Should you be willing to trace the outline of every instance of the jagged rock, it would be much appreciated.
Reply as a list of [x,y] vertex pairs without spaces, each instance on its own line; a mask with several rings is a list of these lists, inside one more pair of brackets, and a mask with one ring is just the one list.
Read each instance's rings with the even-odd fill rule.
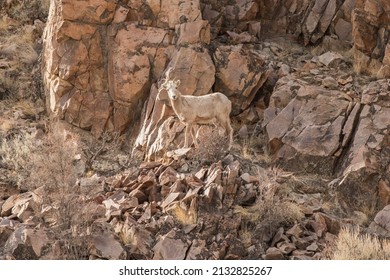
[[192,22],[200,18],[201,18],[200,9],[200,4],[199,0],[192,0],[184,2],[177,0],[171,0],[169,1],[158,2],[156,1],[148,1],[151,9],[153,12],[154,16],[158,17],[157,25],[162,27],[166,27],[173,28],[178,24],[182,22]]
[[292,237],[293,244],[299,249],[303,250],[307,248],[311,243],[317,239],[315,235],[308,235],[310,236],[298,237],[299,238]]
[[[128,198],[128,196],[124,191],[120,190],[118,190],[113,194],[105,200],[102,202],[106,209],[106,216],[107,220],[109,220],[113,217],[120,217],[122,213],[124,206],[123,208],[121,204],[125,202]],[[131,200],[126,203],[127,204],[131,203],[136,202],[134,200]],[[135,203],[134,203],[135,207],[138,205],[138,200],[136,206]],[[125,206],[130,206],[129,208],[133,205],[127,205]]]
[[[183,23],[182,29],[187,32],[181,32],[179,41],[184,44],[192,41],[194,37],[193,29],[201,22],[200,39],[204,42],[209,41],[207,22],[201,20],[199,0],[181,2],[176,0],[158,3],[154,1],[145,3],[137,1],[119,5],[114,0],[104,0],[94,1],[91,0],[72,4],[71,1],[60,1],[53,4],[44,37],[44,56],[43,60],[44,76],[44,84],[50,98],[49,109],[68,121],[82,128],[91,129],[94,134],[100,135],[104,129],[122,131],[139,117],[142,106],[150,90],[151,84],[160,76],[168,58],[165,50],[171,45],[172,33],[166,27],[173,29],[176,25]],[[143,25],[140,29],[136,23]],[[108,59],[104,58],[108,52]],[[149,61],[148,57],[154,58]]]
[[323,79],[322,84],[325,88],[333,89],[333,90],[338,88],[338,82],[332,77],[327,77]]
[[[390,150],[387,144],[389,140],[388,131],[388,124],[390,121],[390,91],[386,80],[377,80],[364,87],[362,97],[362,106],[353,109],[351,113],[351,122],[354,121],[359,124],[355,129],[354,137],[350,141],[350,146],[340,166],[341,172],[339,180],[337,184],[337,190],[346,206],[358,210],[364,207],[377,207],[379,182],[382,180],[390,181],[388,170],[390,164],[385,160],[390,154]],[[350,197],[353,192],[354,196]]]
[[213,199],[214,195],[214,189],[212,185],[211,184],[205,189],[203,194],[206,199],[208,203],[211,203]]
[[197,20],[197,21],[185,23],[176,26],[176,32],[178,35],[178,40],[176,44],[180,46],[185,46],[189,44],[193,44],[202,43],[209,44],[211,35],[210,30],[210,23],[206,20]]
[[160,174],[159,179],[159,183],[162,185],[170,185],[177,181],[177,175],[178,173],[173,168],[169,166]]
[[299,224],[296,224],[288,230],[287,229],[286,234],[290,236],[295,236],[293,237],[298,238],[302,235],[303,231],[300,226]]
[[206,259],[202,256],[207,250],[206,245],[206,241],[204,240],[200,240],[196,239],[191,245],[190,249],[188,251],[187,255],[185,259],[188,260],[193,260]]
[[95,229],[91,238],[90,241],[89,253],[94,256],[103,259],[109,259],[114,260],[125,259],[127,254],[118,240],[114,234],[111,229],[111,225],[107,223],[99,221],[95,221],[93,225]]
[[352,26],[351,22],[349,22],[341,18],[336,22],[334,29],[335,27],[335,32],[339,39],[343,41],[352,41]]
[[161,164],[160,162],[142,162],[139,167],[141,169],[153,169],[162,165]]
[[48,252],[51,246],[50,240],[47,234],[44,229],[30,229],[23,226],[19,226],[21,227],[16,228],[9,237],[7,241],[4,246],[4,253],[8,253],[12,255],[17,259],[38,259]]
[[242,139],[247,139],[248,135],[248,129],[247,125],[243,125],[239,130],[238,132],[238,136]]
[[282,227],[280,227],[277,231],[273,238],[271,243],[271,247],[273,247],[279,242],[283,239],[284,235],[284,228]]
[[237,161],[232,161],[227,165],[226,170],[227,172],[226,181],[225,183],[227,187],[226,190],[226,194],[236,194],[237,190],[237,186],[236,182],[239,174],[240,167],[240,163]]
[[338,53],[329,51],[323,54],[318,57],[318,61],[324,65],[330,67],[334,67],[338,65],[344,59],[342,55]]
[[104,24],[109,22],[112,20],[116,6],[116,2],[113,0],[90,0],[79,2],[81,1],[70,1],[64,0],[59,3],[62,14],[64,20],[74,21],[78,21],[88,23]]
[[6,218],[0,218],[0,247],[4,248],[4,246],[6,242],[15,229],[17,222],[10,220]]
[[198,172],[197,171],[195,175],[198,179],[203,180],[204,180],[206,173],[207,175],[208,168],[204,167],[202,167]]
[[129,253],[137,259],[143,258],[146,259],[151,259],[153,255],[151,249],[151,245],[154,240],[152,233],[147,230],[136,224],[132,224],[127,220],[122,227],[119,235],[124,244],[130,247]]
[[222,178],[222,167],[220,163],[220,162],[217,164],[212,164],[209,169],[207,173],[208,175],[205,182],[207,186],[212,183],[221,184]]
[[[112,19],[116,5],[113,1],[92,1],[86,1],[74,3],[70,1],[56,1],[53,5],[44,34],[44,40],[43,71],[44,84],[50,98],[48,109],[52,112],[64,113],[67,121],[76,124],[82,128],[92,128],[95,133],[102,133],[102,123],[106,123],[109,116],[109,109],[111,105],[110,99],[107,93],[107,71],[104,67],[101,42],[102,36],[97,30],[98,24],[108,24]],[[95,10],[100,12],[86,13],[91,10]],[[81,38],[86,39],[82,42]]]
[[[174,68],[170,74],[171,78],[183,81],[183,83],[177,88],[184,95],[193,95],[197,96],[209,93],[215,81],[215,68],[212,59],[207,50],[203,48],[199,49],[195,49],[188,47],[181,47],[178,51],[174,53],[170,66]],[[167,92],[163,89],[158,97],[162,100],[168,100]]]
[[308,226],[316,233],[318,237],[322,237],[328,230],[325,218],[324,217],[324,216],[318,213],[315,213],[314,215],[314,219],[316,220],[312,221],[312,220],[308,222]]
[[279,69],[278,72],[278,76],[281,77],[287,76],[290,72],[291,70],[290,66],[286,65],[287,64],[282,64]]
[[243,174],[239,177],[247,183],[254,183],[259,182],[259,178],[255,176],[253,176],[247,173],[245,173]]
[[277,244],[277,248],[285,255],[286,255],[290,254],[292,251],[296,250],[296,246],[293,244],[289,242],[283,241],[284,242],[280,242]]
[[376,223],[380,226],[388,231],[390,231],[390,205],[389,205],[385,207],[375,216],[374,221]]
[[[336,235],[338,234],[341,228],[340,220],[333,216],[323,213],[318,213],[317,212],[318,216],[316,220],[322,223],[323,223],[324,220],[326,224],[326,228],[328,232]],[[324,225],[321,226],[324,227]]]
[[390,184],[388,183],[384,180],[380,180],[379,182],[378,191],[379,200],[382,207],[386,205],[390,204]]
[[249,43],[253,42],[252,43],[257,41],[256,37],[247,32],[238,33],[229,31],[227,31],[227,33],[231,39],[235,44],[239,44],[240,43],[242,44]]
[[191,149],[192,148],[180,148],[175,150],[169,151],[166,154],[167,157],[170,157],[176,160],[178,160],[187,154]]
[[231,20],[246,21],[254,20],[258,11],[258,5],[256,1],[250,0],[235,0],[235,5],[230,5],[226,6],[226,16],[227,20]]
[[36,195],[35,193],[31,192],[25,192],[27,193],[16,194],[11,196],[6,200],[2,206],[1,211],[1,216],[8,216],[12,214],[16,216],[21,220],[25,220],[29,218],[39,206],[42,202],[41,198]]
[[168,195],[162,203],[161,206],[164,210],[165,209],[180,198],[182,194],[178,192],[171,192],[173,193],[169,193]]
[[93,176],[85,178],[81,178],[79,181],[80,186],[81,190],[82,193],[87,194],[92,197],[95,195],[104,191],[104,185],[102,184],[103,178],[100,177],[96,174],[93,175]]
[[281,250],[275,247],[269,247],[271,248],[267,249],[264,259],[267,260],[281,260],[285,259],[283,254]]
[[141,28],[131,23],[118,30],[112,31],[113,32],[110,44],[109,61],[117,61],[117,63],[108,63],[108,78],[111,82],[110,95],[114,101],[113,104],[114,109],[117,113],[113,115],[112,124],[116,131],[121,131],[141,113],[140,106],[146,99],[150,89],[150,81],[151,69],[155,66],[159,69],[155,61],[150,62],[148,56],[156,56],[158,51],[164,46],[168,45],[166,30],[151,27]]
[[305,250],[294,250],[292,253],[292,259],[295,260],[313,260],[314,252],[310,252]]
[[352,33],[354,45],[354,55],[355,65],[359,65],[360,69],[358,70],[361,72],[371,73],[375,75],[379,72],[386,78],[390,77],[390,72],[382,70],[389,65],[385,57],[385,51],[389,43],[386,43],[387,32],[389,31],[388,20],[390,16],[390,5],[388,1],[384,0],[377,1],[368,0],[364,1],[356,1],[356,6],[352,13],[352,21],[353,31]]
[[308,251],[312,251],[314,252],[318,251],[319,248],[317,244],[316,243],[312,243],[312,244],[306,247],[307,252]]
[[170,233],[166,234],[168,235],[160,236],[158,241],[154,247],[153,246],[154,255],[153,259],[156,260],[181,260],[185,259],[187,250],[188,249],[188,245],[181,240],[179,239],[174,239],[173,234],[174,236],[174,232]]

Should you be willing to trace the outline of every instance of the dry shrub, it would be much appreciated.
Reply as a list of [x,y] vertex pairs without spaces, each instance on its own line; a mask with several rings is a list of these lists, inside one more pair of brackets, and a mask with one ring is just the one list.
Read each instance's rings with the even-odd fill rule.
[[288,226],[292,224],[296,221],[302,220],[304,216],[298,205],[288,201],[281,201],[276,199],[274,200],[258,201],[256,204],[248,208],[244,208],[240,206],[235,206],[235,213],[239,214],[245,221],[253,224],[257,224],[259,233],[273,236],[276,232],[278,228],[284,226]]
[[16,99],[25,98],[31,96],[42,96],[40,86],[41,80],[38,62],[39,54],[42,44],[41,37],[43,29],[43,23],[33,23],[37,19],[46,20],[50,0],[14,0],[12,1],[0,1],[0,67],[3,71],[0,71],[0,99]]
[[292,173],[276,168],[265,170],[259,175],[261,184],[260,187],[261,192],[256,203],[253,206],[244,208],[240,206],[235,206],[235,212],[243,218],[244,224],[243,226],[258,232],[255,234],[262,236],[264,235],[273,236],[279,227],[288,226],[303,219],[304,215],[297,204],[293,203],[283,196],[282,187],[281,183],[292,176]]
[[76,156],[79,150],[77,137],[71,134],[54,130],[42,139],[38,140],[27,133],[21,133],[2,142],[0,152],[3,159],[10,167],[21,174],[20,183],[41,197],[43,203],[35,210],[35,214],[45,226],[51,229],[60,250],[58,257],[65,259],[82,259],[88,257],[88,245],[87,241],[92,222],[99,217],[96,216],[96,205],[88,199],[89,195],[88,190],[81,189],[76,180],[82,171],[78,170],[76,162]]
[[204,163],[210,163],[215,162],[219,160],[226,154],[228,146],[228,136],[220,131],[219,132],[219,127],[205,126],[201,126],[199,131],[198,140],[199,146],[193,149],[192,153],[188,156],[192,159]]
[[22,23],[23,24],[32,22],[36,19],[41,19],[39,20],[45,21],[47,17],[49,10],[50,4],[50,0],[14,0],[10,1],[1,1],[0,5],[0,9],[6,11],[7,15],[12,18]]
[[335,260],[390,260],[390,241],[385,239],[386,240],[381,240],[374,236],[366,234],[361,234],[359,228],[343,228],[340,232],[337,239],[333,254],[331,258]]

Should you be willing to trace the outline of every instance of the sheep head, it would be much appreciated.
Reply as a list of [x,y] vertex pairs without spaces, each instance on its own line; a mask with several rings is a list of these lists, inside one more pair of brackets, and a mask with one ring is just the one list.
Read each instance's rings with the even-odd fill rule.
[[175,68],[170,67],[166,72],[165,75],[165,79],[164,77],[163,82],[161,85],[161,89],[165,89],[168,93],[169,98],[175,101],[180,93],[177,89],[180,84],[181,81],[179,80],[171,80],[170,77],[169,78],[171,71]]

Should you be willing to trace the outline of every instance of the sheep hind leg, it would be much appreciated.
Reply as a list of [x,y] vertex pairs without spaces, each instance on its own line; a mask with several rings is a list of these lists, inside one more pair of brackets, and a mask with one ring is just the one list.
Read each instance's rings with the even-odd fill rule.
[[226,120],[219,119],[221,120],[219,120],[221,124],[225,130],[226,133],[228,137],[229,143],[228,147],[228,151],[230,151],[232,146],[233,140],[233,130],[230,123],[230,119],[229,118]]
[[191,134],[195,148],[198,148],[199,146],[198,142],[199,132],[201,127],[199,126],[197,127],[197,131],[193,125],[191,132]]

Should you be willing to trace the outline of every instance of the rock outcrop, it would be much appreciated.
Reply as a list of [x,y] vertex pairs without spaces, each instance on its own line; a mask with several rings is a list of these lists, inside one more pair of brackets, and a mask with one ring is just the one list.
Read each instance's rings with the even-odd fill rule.
[[[141,132],[136,145],[152,144],[148,137],[155,131],[157,123],[172,113],[162,111],[163,104],[156,101],[156,87],[167,65],[176,66],[175,77],[186,83],[180,89],[185,94],[206,94],[213,88],[232,98],[235,115],[248,108],[267,78],[266,56],[247,47],[269,33],[289,33],[302,38],[305,44],[316,44],[329,33],[334,33],[340,41],[353,42],[355,51],[355,67],[360,71],[376,69],[374,74],[384,77],[389,77],[390,49],[388,41],[389,25],[389,9],[387,1],[320,0],[312,1],[253,1],[249,0],[231,1],[170,1],[162,3],[135,1],[125,4],[110,0],[76,2],[59,0],[53,2],[44,37],[43,73],[49,108],[71,123],[85,129],[91,129],[96,136],[107,130],[122,132],[132,126],[133,136],[139,127],[141,111],[146,101],[148,107],[142,116]],[[243,60],[247,66],[239,65]],[[233,73],[239,69],[240,75]]]
[[[241,258],[243,241],[230,248],[223,239],[236,241],[237,236],[226,235],[212,240],[203,237],[216,231],[209,219],[201,230],[195,225],[200,213],[193,210],[206,201],[221,209],[233,201],[249,205],[259,198],[258,180],[246,172],[239,173],[238,162],[227,164],[217,163],[193,175],[188,175],[189,164],[179,161],[191,153],[191,149],[177,149],[182,143],[183,126],[175,116],[165,90],[159,87],[167,69],[172,67],[171,77],[182,80],[178,90],[187,95],[204,95],[214,91],[223,92],[233,103],[232,117],[243,123],[238,133],[241,140],[256,132],[250,125],[262,126],[271,162],[290,171],[317,174],[331,179],[326,189],[337,194],[338,203],[347,213],[364,209],[381,209],[390,203],[389,149],[390,97],[390,3],[385,0],[299,0],[283,1],[245,0],[137,1],[93,0],[81,1],[55,0],[52,5],[44,36],[43,73],[49,109],[61,118],[98,136],[104,131],[127,132],[136,137],[134,153],[138,148],[149,160],[155,156],[163,161],[144,163],[139,174],[133,178],[126,177],[108,183],[112,193],[102,195],[106,221],[114,228],[105,233],[110,243],[94,238],[93,257],[120,259],[130,257],[150,259]],[[298,259],[319,258],[326,242],[333,240],[340,227],[339,220],[312,205],[302,210],[309,219],[307,223],[280,229],[267,239],[270,245],[266,251],[254,246],[251,252],[266,259]],[[22,196],[12,196],[2,202],[2,216],[13,215],[23,222],[28,220],[37,201],[27,193]],[[178,231],[168,213],[185,216],[191,222]],[[240,228],[233,216],[226,215],[227,224],[218,221],[218,230]],[[217,131],[207,126],[202,133],[213,140]],[[383,227],[384,215],[382,211],[371,228]],[[1,232],[2,239],[9,239],[9,227]],[[196,234],[197,238],[185,238],[182,232]],[[237,195],[231,200],[224,200],[227,194]],[[160,232],[162,224],[170,228]]]

